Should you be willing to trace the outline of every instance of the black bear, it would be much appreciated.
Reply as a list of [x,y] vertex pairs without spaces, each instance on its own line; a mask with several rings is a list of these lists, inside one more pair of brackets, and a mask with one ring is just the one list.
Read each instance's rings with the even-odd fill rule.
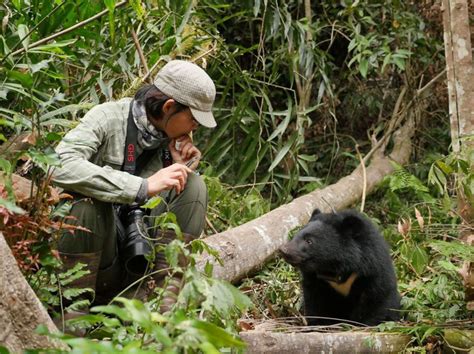
[[313,213],[308,224],[279,250],[287,262],[298,268],[301,272],[305,315],[309,325],[328,325],[340,322],[345,322],[355,324],[376,325],[384,321],[395,321],[399,319],[400,297],[398,292],[395,272],[387,244],[373,223],[355,210],[349,210],[333,213],[321,213],[317,208]]

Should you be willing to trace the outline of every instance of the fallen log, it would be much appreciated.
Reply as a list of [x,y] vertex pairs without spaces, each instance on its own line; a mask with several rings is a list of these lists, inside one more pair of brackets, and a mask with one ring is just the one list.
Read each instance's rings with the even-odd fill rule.
[[293,229],[306,223],[314,209],[318,208],[324,212],[341,209],[351,206],[363,197],[364,192],[371,193],[384,177],[394,171],[393,161],[401,165],[408,163],[411,152],[411,139],[415,131],[413,117],[409,117],[404,125],[393,134],[394,147],[388,156],[384,155],[384,149],[377,150],[373,155],[370,165],[365,169],[362,164],[349,175],[341,179],[337,183],[295,199],[290,203],[279,207],[260,217],[240,226],[208,237],[204,239],[207,244],[216,250],[223,262],[222,266],[217,263],[212,256],[205,254],[199,260],[197,266],[202,270],[208,261],[214,266],[213,276],[230,281],[237,281],[244,277],[248,276],[273,256],[276,251],[287,241],[289,232]]
[[257,353],[271,353],[273,354],[294,353],[302,354],[313,353],[397,353],[404,352],[411,340],[411,336],[397,334],[358,332],[329,332],[284,333],[254,330],[240,333],[241,338],[247,344],[246,353],[252,354]]
[[446,342],[447,346],[451,348],[453,352],[460,353],[471,353],[474,349],[474,330],[460,329],[445,329],[443,337]]

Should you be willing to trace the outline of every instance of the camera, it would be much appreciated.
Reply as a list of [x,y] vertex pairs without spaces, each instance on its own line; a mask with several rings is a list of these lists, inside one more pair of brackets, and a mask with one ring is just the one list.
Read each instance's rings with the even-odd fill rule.
[[153,249],[153,245],[149,238],[144,220],[145,212],[135,203],[130,205],[122,205],[119,210],[118,215],[123,227],[118,229],[118,233],[120,253],[124,266],[128,274],[137,279],[143,276],[147,270],[148,264],[147,257],[152,254]]

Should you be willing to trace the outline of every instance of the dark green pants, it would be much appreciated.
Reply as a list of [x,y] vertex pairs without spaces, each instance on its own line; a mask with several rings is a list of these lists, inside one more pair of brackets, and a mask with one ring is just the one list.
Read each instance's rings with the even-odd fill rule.
[[[112,284],[104,283],[100,279],[121,279],[120,271],[117,262],[119,262],[117,236],[117,228],[118,218],[112,204],[85,197],[76,198],[70,214],[75,218],[68,223],[84,227],[91,231],[76,230],[72,233],[66,233],[61,236],[58,245],[59,252],[71,254],[86,253],[101,253],[100,264],[97,285],[99,293],[102,287],[106,288]],[[207,190],[202,178],[194,174],[189,174],[185,190],[178,195],[174,191],[162,193],[163,200],[156,208],[152,210],[150,216],[156,216],[167,211],[173,212],[177,218],[177,222],[183,232],[199,237],[204,228],[208,197]]]

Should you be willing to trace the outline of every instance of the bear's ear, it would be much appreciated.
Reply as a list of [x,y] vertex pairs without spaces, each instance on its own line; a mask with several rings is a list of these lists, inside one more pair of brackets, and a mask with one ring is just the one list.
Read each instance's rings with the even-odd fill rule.
[[311,218],[310,216],[310,221],[314,221],[319,213],[320,215],[321,213],[321,212],[317,207],[312,213]]
[[362,234],[365,228],[364,221],[361,216],[357,214],[350,213],[345,215],[341,221],[338,226],[338,231],[346,235],[351,235],[351,237],[356,238]]

